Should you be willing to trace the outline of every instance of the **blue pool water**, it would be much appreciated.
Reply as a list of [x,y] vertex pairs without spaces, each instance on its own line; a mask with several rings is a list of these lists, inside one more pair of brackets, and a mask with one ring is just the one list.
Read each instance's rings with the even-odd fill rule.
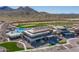
[[25,31],[26,30],[28,29],[24,28],[16,28],[15,31],[16,32],[20,33]]

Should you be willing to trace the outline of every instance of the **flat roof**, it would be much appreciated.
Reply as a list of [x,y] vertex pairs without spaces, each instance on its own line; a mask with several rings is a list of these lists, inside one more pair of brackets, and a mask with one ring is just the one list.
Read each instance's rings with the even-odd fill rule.
[[54,37],[56,35],[49,35],[40,37],[32,38],[31,38],[27,36],[23,36],[32,42],[36,40],[41,39],[46,37],[51,38],[49,37]]
[[29,33],[36,34],[37,33],[49,31],[49,28],[41,27],[37,27],[39,28],[33,28],[30,30],[28,30]]
[[23,32],[32,37],[34,37],[40,35],[49,33],[50,31],[41,32],[34,34],[27,31],[25,31]]
[[64,29],[66,27],[62,26],[56,26],[56,29]]

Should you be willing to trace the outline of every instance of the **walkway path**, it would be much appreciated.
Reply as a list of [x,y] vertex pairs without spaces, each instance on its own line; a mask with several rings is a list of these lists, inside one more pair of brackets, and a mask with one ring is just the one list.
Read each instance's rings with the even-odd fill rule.
[[19,41],[17,41],[23,45],[25,52],[27,49],[27,48],[25,44],[23,42]]

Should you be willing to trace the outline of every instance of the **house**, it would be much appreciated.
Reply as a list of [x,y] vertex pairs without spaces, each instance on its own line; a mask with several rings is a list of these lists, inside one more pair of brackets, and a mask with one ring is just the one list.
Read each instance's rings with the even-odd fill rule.
[[75,37],[75,33],[70,31],[68,28],[64,27],[59,27],[61,28],[57,28],[57,32],[59,33],[66,38],[74,38]]

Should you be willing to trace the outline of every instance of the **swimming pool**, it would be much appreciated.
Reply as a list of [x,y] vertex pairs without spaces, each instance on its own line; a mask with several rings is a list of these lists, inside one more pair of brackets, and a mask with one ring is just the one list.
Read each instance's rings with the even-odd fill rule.
[[24,28],[16,28],[15,31],[16,32],[20,33],[25,31],[26,30],[28,29]]

